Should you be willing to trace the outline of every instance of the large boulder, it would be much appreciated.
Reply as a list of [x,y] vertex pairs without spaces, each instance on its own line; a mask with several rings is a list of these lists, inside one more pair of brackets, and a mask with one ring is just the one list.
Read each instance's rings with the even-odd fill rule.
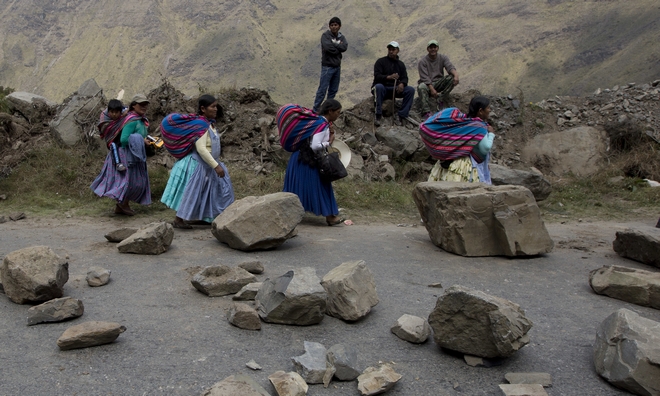
[[66,350],[82,348],[101,345],[113,342],[118,336],[126,330],[126,327],[114,322],[90,321],[68,328],[60,337],[57,341],[58,347],[62,350]]
[[359,260],[344,263],[328,272],[322,279],[321,284],[327,293],[327,306],[326,311],[328,315],[349,321],[355,321],[365,316],[370,312],[372,307],[378,304],[379,300],[376,291],[376,287],[373,275],[363,260]]
[[245,270],[237,267],[231,268],[224,265],[206,267],[192,278],[191,282],[194,287],[201,292],[211,297],[216,297],[238,293],[244,286],[257,281],[256,277]]
[[594,362],[597,373],[615,386],[638,395],[660,395],[660,323],[643,317],[627,309],[619,309],[604,320],[598,328],[594,345]]
[[221,214],[215,218],[212,224],[212,233],[219,241],[227,244],[232,248],[244,251],[264,250],[277,248],[290,238],[296,235],[295,228],[302,220],[305,211],[296,194],[280,192],[263,196],[249,196],[236,201]]
[[4,258],[0,272],[5,294],[14,302],[19,304],[43,302],[63,296],[63,287],[69,277],[67,261],[56,254],[48,246],[35,246],[21,249],[10,253]]
[[69,146],[73,146],[81,140],[85,133],[82,129],[79,120],[88,118],[90,114],[98,114],[103,107],[105,100],[102,90],[92,78],[84,82],[75,94],[71,96],[69,101],[62,107],[54,119],[50,122],[51,132],[58,140]]
[[465,256],[526,256],[547,253],[553,249],[554,245],[541,217],[539,209],[532,194],[527,188],[520,186],[490,186],[478,183],[442,182],[423,182],[417,184],[413,192],[413,197],[432,242],[446,251]]
[[589,281],[592,288],[596,293],[608,296],[639,305],[660,309],[660,273],[618,266],[604,266],[604,267],[591,271]]
[[616,253],[623,257],[629,258],[646,264],[660,268],[660,229],[651,226],[635,229],[628,229],[616,232],[616,238],[613,243],[613,248]]
[[54,114],[57,107],[57,104],[41,96],[26,92],[22,92],[14,92],[6,96],[6,100],[10,111],[13,113],[18,113],[31,123],[37,123],[42,122],[48,119]]
[[546,174],[551,173],[557,176],[569,173],[580,176],[588,176],[594,174],[600,170],[604,162],[605,154],[607,149],[606,144],[607,139],[605,132],[589,126],[583,126],[560,132],[537,135],[527,143],[526,147],[522,151],[522,160],[527,163],[531,163],[536,167],[542,169]]
[[552,184],[545,178],[541,172],[533,168],[529,171],[513,169],[500,165],[494,164],[489,165],[490,170],[492,185],[518,185],[528,188],[532,193],[536,201],[540,201],[546,199],[552,191]]
[[446,290],[445,294],[439,297],[433,310],[429,316],[428,321],[434,333],[434,341],[441,347],[467,354],[487,358],[498,358],[509,357],[529,342],[527,334],[533,324],[525,315],[524,311],[516,303],[459,285],[455,285]]
[[155,222],[147,225],[120,242],[117,246],[120,253],[128,253],[154,255],[158,255],[167,251],[173,239],[174,233],[172,224],[163,222]]
[[278,278],[265,280],[255,298],[260,317],[266,322],[283,324],[300,325],[310,325],[320,323],[325,316],[327,295],[318,278],[314,268],[304,267],[289,271]]

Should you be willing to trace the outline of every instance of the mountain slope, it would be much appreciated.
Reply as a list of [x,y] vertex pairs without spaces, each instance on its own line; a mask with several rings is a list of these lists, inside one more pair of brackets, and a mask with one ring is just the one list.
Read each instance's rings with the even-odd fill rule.
[[37,93],[56,101],[63,99],[88,78],[94,78],[110,95],[125,87],[127,96],[152,89],[165,77],[189,95],[231,87],[253,86],[268,90],[278,103],[295,102],[311,107],[320,71],[320,36],[332,16],[339,16],[343,21],[342,31],[350,42],[344,58],[339,99],[349,104],[358,102],[369,95],[374,60],[386,54],[386,43],[396,39],[401,45],[400,57],[408,67],[411,84],[417,81],[416,62],[425,53],[425,43],[432,38],[441,41],[440,52],[448,55],[460,72],[461,82],[457,90],[477,89],[486,93],[499,95],[523,91],[526,99],[535,100],[557,94],[570,95],[589,93],[596,88],[631,82],[647,82],[660,77],[660,4],[655,0],[617,1],[542,1],[514,0],[503,1],[363,0],[332,2],[277,0],[253,0],[238,2],[159,0],[129,3],[113,0],[87,0],[57,1],[16,0],[0,2],[0,85]]

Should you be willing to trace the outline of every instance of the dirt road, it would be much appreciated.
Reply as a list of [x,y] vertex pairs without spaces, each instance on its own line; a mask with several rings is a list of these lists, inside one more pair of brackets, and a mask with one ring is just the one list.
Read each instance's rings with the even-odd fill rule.
[[[110,217],[99,219],[31,219],[0,224],[0,256],[26,246],[47,245],[69,259],[70,280],[65,286],[65,295],[83,300],[85,315],[71,322],[26,326],[27,305],[18,305],[0,295],[0,395],[198,395],[206,388],[232,374],[247,374],[275,395],[266,377],[277,370],[293,371],[291,357],[303,354],[303,340],[319,342],[328,347],[340,342],[358,349],[361,368],[383,362],[394,362],[394,369],[404,376],[389,395],[497,395],[506,372],[549,372],[554,385],[546,390],[551,395],[610,395],[625,394],[600,379],[592,365],[592,346],[597,325],[608,315],[623,306],[657,322],[660,312],[594,294],[588,284],[588,272],[603,265],[614,264],[647,269],[652,268],[618,257],[610,248],[616,230],[635,224],[601,223],[556,224],[547,226],[556,244],[555,251],[544,256],[524,259],[458,257],[432,245],[423,227],[384,225],[329,227],[307,218],[299,227],[299,235],[272,252],[243,253],[215,241],[208,226],[189,231],[177,230],[170,252],[155,257],[119,254],[114,244],[106,242],[102,235],[121,226],[145,224],[146,219]],[[308,266],[315,267],[319,278],[344,261],[364,259],[375,276],[380,302],[365,319],[351,324],[327,316],[320,325],[303,327],[263,324],[262,331],[241,330],[228,324],[224,314],[232,298],[209,298],[192,288],[188,267],[223,264],[232,266],[247,260],[260,260],[267,270],[258,279],[282,275],[287,269]],[[427,317],[443,290],[427,286],[438,281],[446,288],[456,283],[519,303],[534,324],[530,332],[531,343],[501,365],[489,368],[468,367],[461,357],[440,350],[431,339],[422,345],[412,345],[391,334],[390,327],[403,313]],[[79,350],[59,351],[55,341],[67,327],[90,320],[117,321],[128,328],[113,344]],[[334,382],[326,389],[321,385],[311,385],[309,395],[358,395],[356,382]],[[86,271],[96,265],[113,271],[110,284],[94,289],[85,284]],[[253,372],[244,365],[253,358],[264,370]]]

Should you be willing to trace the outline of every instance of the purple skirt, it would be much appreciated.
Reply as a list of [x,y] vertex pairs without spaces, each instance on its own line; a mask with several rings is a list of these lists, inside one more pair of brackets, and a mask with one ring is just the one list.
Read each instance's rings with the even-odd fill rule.
[[107,197],[122,202],[127,199],[142,205],[147,205],[151,204],[151,197],[150,186],[146,162],[142,161],[137,161],[130,164],[126,164],[126,159],[125,148],[118,148],[120,160],[123,164],[127,165],[127,169],[121,172],[116,169],[111,152],[108,152],[102,170],[90,186],[94,193],[100,197]]

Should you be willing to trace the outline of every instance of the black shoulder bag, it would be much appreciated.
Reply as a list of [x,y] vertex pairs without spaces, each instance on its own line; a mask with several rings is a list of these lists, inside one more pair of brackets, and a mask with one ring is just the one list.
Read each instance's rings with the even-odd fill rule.
[[346,177],[348,174],[346,169],[339,158],[339,152],[328,152],[327,148],[323,148],[317,155],[317,162],[321,180],[325,182],[331,182]]

